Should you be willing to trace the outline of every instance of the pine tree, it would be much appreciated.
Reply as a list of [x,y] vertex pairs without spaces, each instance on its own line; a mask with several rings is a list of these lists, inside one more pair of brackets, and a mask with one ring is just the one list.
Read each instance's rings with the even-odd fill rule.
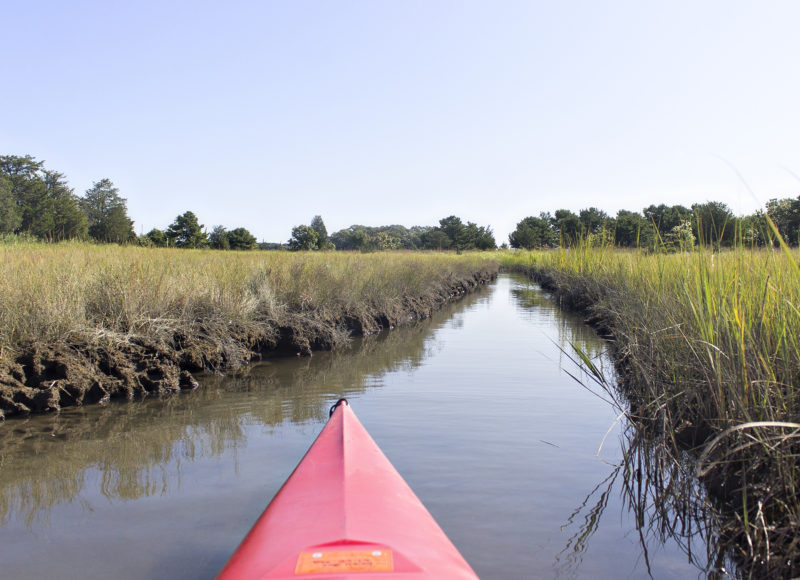
[[170,245],[182,248],[199,248],[204,247],[208,244],[207,235],[203,230],[203,225],[199,223],[195,213],[188,211],[183,214],[176,217],[175,221],[168,227],[165,233]]
[[93,184],[80,201],[80,207],[86,213],[88,220],[88,232],[90,236],[98,241],[119,243],[127,243],[136,237],[133,228],[133,221],[129,219],[127,213],[126,200],[118,195],[118,190],[109,179],[103,179]]

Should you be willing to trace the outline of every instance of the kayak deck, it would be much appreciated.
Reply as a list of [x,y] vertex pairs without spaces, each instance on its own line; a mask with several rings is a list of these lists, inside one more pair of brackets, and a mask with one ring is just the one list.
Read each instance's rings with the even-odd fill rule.
[[476,575],[407,484],[397,472],[362,425],[345,401],[333,408],[328,422],[292,474],[261,516],[218,576],[220,580],[252,578],[267,579],[308,577],[368,580],[374,578],[430,578],[477,579]]

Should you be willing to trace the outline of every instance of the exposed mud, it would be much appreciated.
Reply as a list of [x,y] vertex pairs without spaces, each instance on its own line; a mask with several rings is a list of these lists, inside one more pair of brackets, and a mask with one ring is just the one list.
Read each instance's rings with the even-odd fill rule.
[[54,411],[67,406],[106,402],[112,398],[136,398],[152,394],[163,394],[199,386],[191,373],[206,370],[225,372],[235,371],[254,359],[277,355],[310,356],[313,350],[328,350],[346,343],[349,336],[369,334],[426,318],[446,303],[476,289],[496,277],[496,270],[486,269],[460,279],[448,280],[441,289],[426,296],[407,296],[390,307],[378,309],[366,304],[357,310],[332,313],[305,309],[289,313],[280,324],[268,321],[243,328],[195,321],[189,326],[158,335],[123,335],[100,332],[54,345],[29,344],[20,346],[17,356],[0,364],[0,419],[13,415]]

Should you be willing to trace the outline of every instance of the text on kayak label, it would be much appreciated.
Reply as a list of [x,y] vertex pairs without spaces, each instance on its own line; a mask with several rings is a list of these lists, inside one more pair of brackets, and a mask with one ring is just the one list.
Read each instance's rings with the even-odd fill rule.
[[301,552],[298,558],[295,575],[315,574],[342,572],[389,572],[394,571],[392,551],[384,549],[378,550],[373,549],[369,550],[325,551]]

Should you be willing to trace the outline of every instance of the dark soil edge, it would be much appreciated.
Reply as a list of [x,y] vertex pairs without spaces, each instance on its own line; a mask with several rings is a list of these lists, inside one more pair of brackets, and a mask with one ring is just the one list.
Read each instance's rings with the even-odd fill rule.
[[446,304],[494,280],[498,269],[489,267],[463,277],[444,280],[437,289],[424,296],[407,296],[387,306],[379,307],[364,305],[356,311],[322,313],[312,310],[289,312],[280,325],[267,320],[244,328],[194,321],[190,328],[181,329],[164,336],[102,334],[53,345],[23,344],[14,358],[0,365],[0,419],[13,416],[56,411],[63,407],[107,402],[112,398],[134,399],[153,394],[160,395],[198,387],[198,383],[191,373],[205,371],[232,372],[253,361],[269,356],[310,356],[313,350],[329,350],[346,343],[348,337],[374,333],[427,318]]

